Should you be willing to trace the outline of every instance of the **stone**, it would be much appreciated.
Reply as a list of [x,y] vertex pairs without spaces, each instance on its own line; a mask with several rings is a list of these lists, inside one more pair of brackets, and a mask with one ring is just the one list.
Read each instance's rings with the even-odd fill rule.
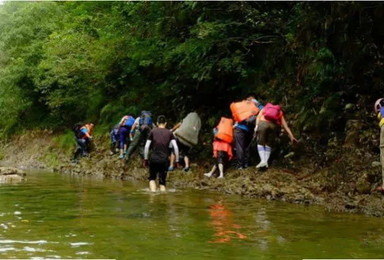
[[0,175],[15,175],[24,176],[26,175],[24,171],[17,168],[11,167],[0,167]]
[[373,161],[375,162],[372,162],[371,166],[374,168],[379,167],[381,166],[381,162],[377,161]]

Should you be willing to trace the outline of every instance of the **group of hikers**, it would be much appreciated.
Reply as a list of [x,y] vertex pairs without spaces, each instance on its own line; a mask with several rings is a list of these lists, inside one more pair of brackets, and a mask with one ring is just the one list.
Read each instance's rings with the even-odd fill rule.
[[[171,130],[167,129],[167,121],[164,115],[157,116],[156,125],[152,121],[152,115],[150,111],[142,111],[139,117],[128,115],[123,116],[119,123],[114,126],[110,133],[111,140],[110,149],[111,156],[117,153],[120,159],[129,160],[134,152],[138,147],[145,168],[149,168],[149,186],[151,191],[157,190],[155,181],[158,175],[160,191],[165,191],[167,172],[180,167],[179,158],[182,158],[183,171],[188,172],[190,168],[190,161],[189,154],[191,149],[198,144],[199,134],[201,127],[201,120],[197,112],[191,112],[180,122],[175,125]],[[289,136],[292,143],[297,141],[287,124],[280,106],[268,103],[264,106],[257,100],[255,93],[249,93],[243,101],[231,103],[230,107],[232,114],[232,118],[226,117],[221,117],[213,131],[213,155],[215,162],[210,171],[204,174],[207,177],[211,177],[218,171],[218,178],[224,178],[224,170],[228,162],[234,157],[233,149],[237,160],[238,169],[244,169],[249,167],[249,154],[250,146],[253,140],[257,140],[257,148],[260,160],[256,167],[267,169],[272,147],[277,133],[282,127]],[[77,162],[79,156],[88,156],[94,124],[76,124],[74,129],[77,146],[73,160]],[[151,154],[149,159],[150,150]]]
[[[114,127],[110,133],[111,140],[110,155],[115,154],[118,150],[119,158],[129,160],[134,151],[139,147],[139,152],[143,160],[143,166],[149,169],[149,184],[151,192],[157,190],[155,181],[158,175],[160,191],[165,191],[167,172],[180,167],[179,158],[183,157],[184,172],[188,172],[190,168],[190,162],[189,153],[192,147],[197,146],[201,122],[199,115],[195,112],[189,113],[185,119],[174,126],[171,130],[167,129],[167,121],[164,115],[157,116],[156,124],[152,124],[152,114],[148,111],[142,111],[140,116],[135,118],[131,115],[125,115]],[[226,117],[221,117],[213,131],[213,157],[216,161],[210,171],[204,174],[207,177],[211,177],[218,171],[218,178],[224,178],[224,169],[227,163],[234,157],[233,151],[234,149],[239,170],[249,167],[249,149],[253,140],[257,140],[257,149],[260,159],[256,167],[267,169],[272,147],[277,134],[283,129],[288,135],[292,144],[297,142],[285,119],[280,106],[267,103],[265,106],[258,101],[254,93],[249,93],[243,101],[231,103],[230,107],[232,114],[232,118]],[[88,156],[90,149],[94,125],[92,123],[84,124],[78,123],[73,128],[77,145],[73,161],[78,162],[79,156]],[[379,120],[380,134],[380,157],[382,168],[382,184],[377,189],[384,194],[384,98],[380,98],[375,102],[374,109]],[[151,149],[151,155],[149,161],[149,153]]]

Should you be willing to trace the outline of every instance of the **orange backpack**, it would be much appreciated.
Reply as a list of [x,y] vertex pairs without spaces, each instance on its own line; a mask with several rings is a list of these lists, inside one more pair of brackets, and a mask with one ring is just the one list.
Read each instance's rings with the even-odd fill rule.
[[227,143],[229,143],[231,144],[233,140],[233,120],[228,118],[222,117],[219,123],[216,128],[217,128],[217,132],[218,131],[215,137]]
[[255,104],[254,102],[245,100],[244,101],[232,103],[230,107],[233,117],[234,118],[236,122],[241,122],[248,119],[253,116],[255,116],[259,113],[259,109]]

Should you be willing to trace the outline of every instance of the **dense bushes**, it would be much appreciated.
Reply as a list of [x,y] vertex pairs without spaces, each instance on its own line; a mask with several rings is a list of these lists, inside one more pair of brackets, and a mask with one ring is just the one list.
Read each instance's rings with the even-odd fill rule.
[[42,128],[65,129],[77,121],[91,120],[106,125],[113,125],[124,112],[138,113],[142,109],[149,109],[158,114],[167,114],[174,122],[191,110],[199,110],[205,122],[215,122],[214,117],[227,113],[230,102],[241,98],[249,91],[255,91],[263,101],[279,102],[294,120],[294,131],[320,135],[343,131],[350,112],[345,110],[347,104],[352,103],[358,117],[367,116],[375,99],[381,95],[384,86],[383,75],[384,4],[379,2],[365,3],[330,2],[326,3],[298,2],[110,2],[7,2],[0,6],[0,131],[5,135],[24,128]]

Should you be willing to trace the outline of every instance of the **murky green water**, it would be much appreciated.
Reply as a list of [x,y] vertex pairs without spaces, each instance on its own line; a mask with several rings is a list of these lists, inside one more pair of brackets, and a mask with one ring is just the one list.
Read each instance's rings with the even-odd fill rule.
[[384,219],[373,218],[357,215],[331,214],[318,207],[308,207],[256,200],[199,191],[189,191],[178,190],[164,194],[150,194],[145,191],[146,185],[141,182],[135,185],[116,181],[105,181],[50,174],[29,174],[27,182],[19,184],[0,185],[0,258],[67,258],[166,259],[201,259],[205,258],[230,259],[291,259],[314,258],[383,258],[384,232]]

